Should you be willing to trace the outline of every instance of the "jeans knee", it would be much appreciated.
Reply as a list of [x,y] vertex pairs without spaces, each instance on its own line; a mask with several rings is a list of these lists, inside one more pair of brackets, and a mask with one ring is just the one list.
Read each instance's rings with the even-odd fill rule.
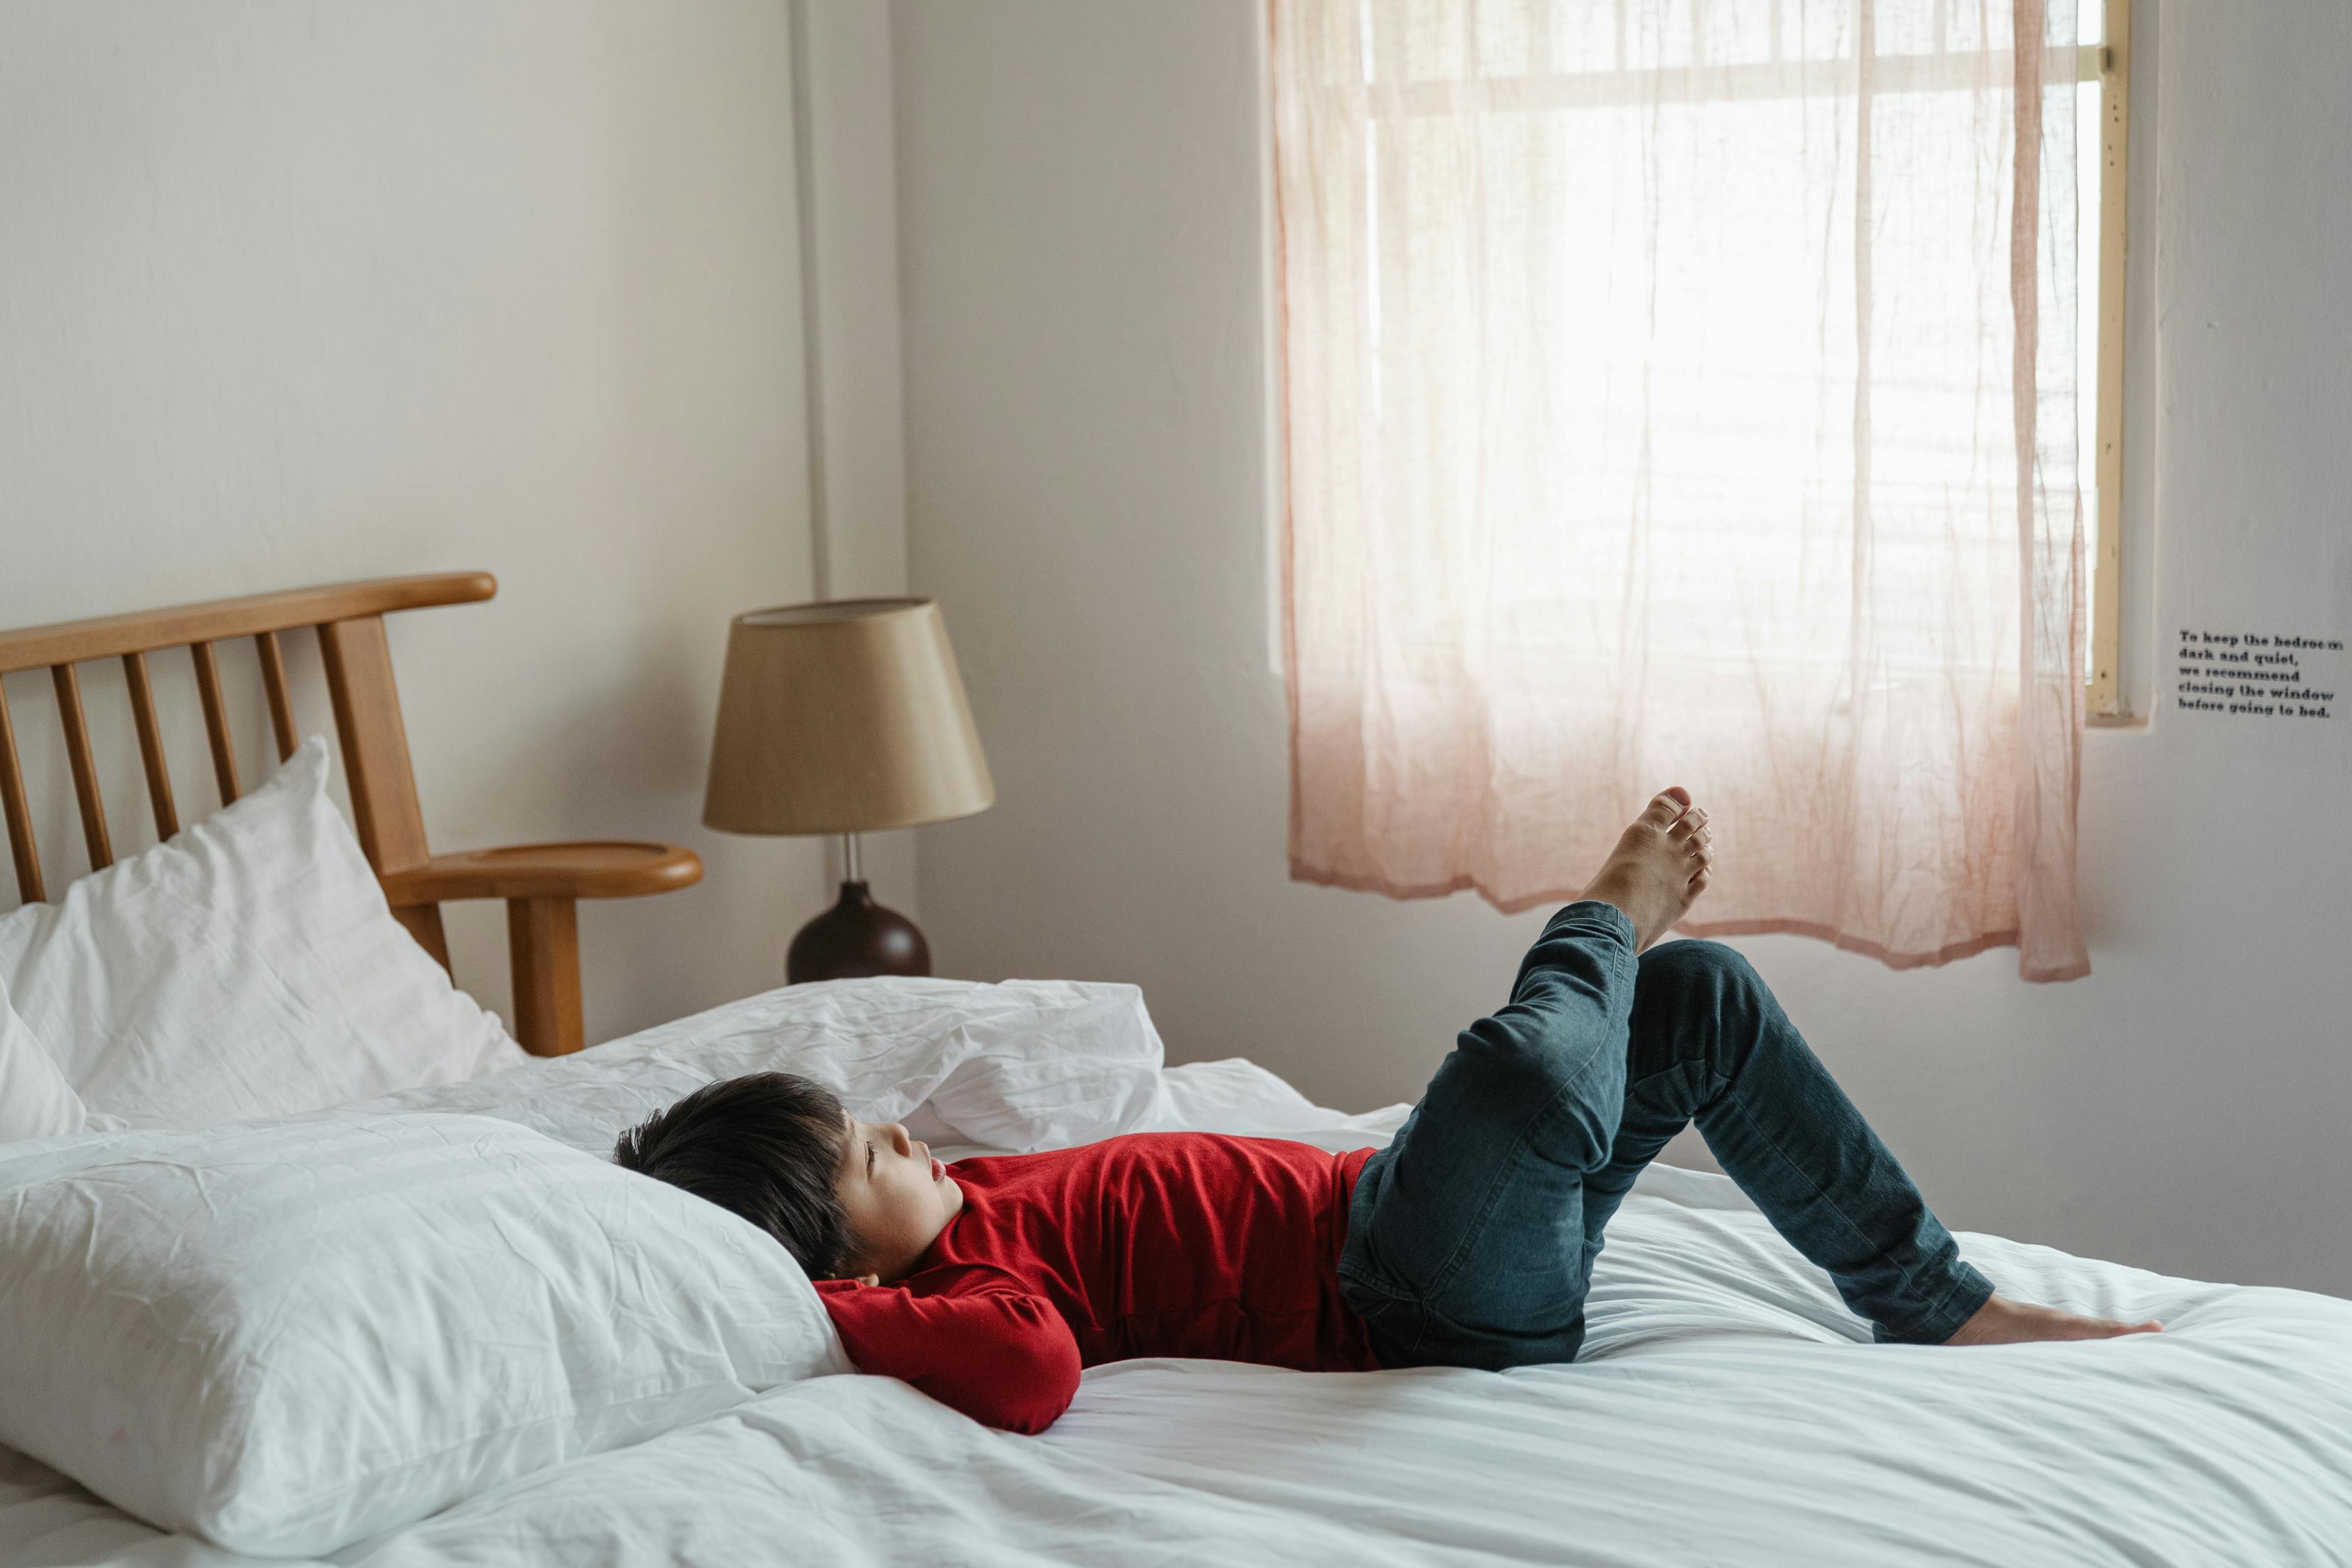
[[1433,1081],[1423,1108],[1439,1100],[1485,1124],[1509,1130],[1510,1138],[1527,1138],[1536,1127],[1558,1163],[1583,1167],[1605,1157],[1622,1110],[1624,1065],[1623,1044],[1600,1030],[1561,1032],[1525,1026],[1527,1020],[1507,1014],[1474,1024]]
[[1664,990],[1721,1004],[1769,995],[1769,990],[1746,956],[1724,943],[1702,939],[1684,939],[1655,945],[1639,957],[1637,971],[1637,993]]

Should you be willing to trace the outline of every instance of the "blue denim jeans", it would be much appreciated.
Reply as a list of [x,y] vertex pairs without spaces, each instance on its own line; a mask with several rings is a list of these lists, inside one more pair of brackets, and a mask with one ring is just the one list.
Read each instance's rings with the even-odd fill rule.
[[1585,900],[1559,910],[1524,961],[1507,1007],[1465,1030],[1392,1142],[1366,1163],[1355,1189],[1339,1271],[1342,1295],[1370,1327],[1375,1352],[1386,1365],[1507,1366],[1572,1361],[1584,1335],[1583,1305],[1605,1226],[1640,1172],[1682,1128],[1695,1121],[1717,1160],[1796,1250],[1830,1273],[1848,1306],[1873,1323],[1877,1340],[1929,1343],[1948,1339],[1990,1295],[1990,1281],[1967,1262],[1906,1173],[1823,1068],[1745,959],[1718,942],[1675,940],[1636,957],[1632,922],[1613,905]]

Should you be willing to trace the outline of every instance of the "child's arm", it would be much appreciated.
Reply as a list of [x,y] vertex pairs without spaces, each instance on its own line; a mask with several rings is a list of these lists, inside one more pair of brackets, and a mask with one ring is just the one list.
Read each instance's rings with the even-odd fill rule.
[[1007,1279],[982,1277],[967,1288],[919,1296],[903,1288],[871,1286],[850,1280],[820,1280],[816,1286],[859,1372],[900,1378],[931,1397],[991,1426],[1028,1434],[1042,1432],[1067,1407],[1077,1387],[1081,1361],[1075,1336],[1052,1304]]

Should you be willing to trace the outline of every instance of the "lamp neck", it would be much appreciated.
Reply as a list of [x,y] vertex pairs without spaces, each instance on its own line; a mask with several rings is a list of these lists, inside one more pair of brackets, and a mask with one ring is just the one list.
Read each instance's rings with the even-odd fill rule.
[[863,882],[860,853],[860,836],[856,833],[845,833],[840,836],[843,852],[843,880],[853,883]]

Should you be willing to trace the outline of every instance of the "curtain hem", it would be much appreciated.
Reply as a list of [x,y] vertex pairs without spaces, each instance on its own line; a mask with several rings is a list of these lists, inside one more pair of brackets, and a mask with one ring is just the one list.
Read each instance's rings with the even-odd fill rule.
[[[1768,934],[1793,934],[1817,940],[1874,960],[1895,971],[1940,966],[1997,948],[2020,946],[2021,932],[2017,928],[1983,933],[1929,951],[1900,952],[1824,923],[1788,919],[1753,919],[1716,921],[1685,921],[1669,929],[1675,935],[1704,938]],[[1513,915],[1549,903],[1572,902],[1582,896],[1580,889],[1551,889],[1508,900],[1498,899],[1467,874],[1434,883],[1401,886],[1389,881],[1311,868],[1293,859],[1289,869],[1292,881],[1380,894],[1399,900],[1420,900],[1471,890],[1501,913]],[[2083,978],[2092,973],[2088,956],[2037,970],[2020,954],[2020,978],[2029,984],[2054,984]]]

